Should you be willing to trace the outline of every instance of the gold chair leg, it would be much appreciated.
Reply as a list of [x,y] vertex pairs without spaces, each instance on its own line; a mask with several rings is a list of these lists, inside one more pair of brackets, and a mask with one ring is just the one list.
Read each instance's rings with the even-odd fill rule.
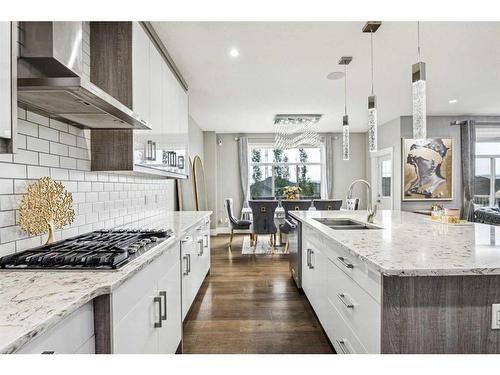
[[256,234],[254,234],[254,244],[253,246],[255,251],[257,245],[258,237],[258,235]]
[[231,229],[229,244],[229,247],[231,247],[234,235],[234,229]]
[[288,253],[289,243],[288,239],[285,245],[284,253]]

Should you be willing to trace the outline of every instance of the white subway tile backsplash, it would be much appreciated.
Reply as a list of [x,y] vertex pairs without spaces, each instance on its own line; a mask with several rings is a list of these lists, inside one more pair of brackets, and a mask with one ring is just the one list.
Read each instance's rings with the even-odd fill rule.
[[26,149],[34,151],[49,153],[49,141],[29,136],[27,136],[27,140]]
[[47,140],[52,141],[58,142],[59,140],[59,131],[50,128],[45,126],[40,126],[39,129],[39,137]]
[[39,153],[39,164],[42,166],[55,167],[59,167],[60,165],[60,157],[57,155],[43,153]]
[[50,121],[50,127],[58,130],[64,132],[68,132],[68,129],[69,125],[65,123],[55,119],[51,118]]
[[34,137],[38,137],[39,134],[38,125],[34,123],[23,120],[18,120],[18,133],[21,134],[30,136]]
[[27,110],[27,120],[34,123],[42,125],[49,126],[49,119],[48,117],[31,111],[32,110]]
[[[102,172],[91,172],[90,130],[79,128],[18,107],[19,131],[17,138],[19,152],[13,156],[8,154],[0,154],[0,256],[40,245],[46,241],[47,236],[30,236],[17,225],[19,218],[19,205],[27,186],[39,178],[47,176],[62,181],[68,191],[72,193],[76,217],[73,223],[61,230],[56,231],[55,240],[74,236],[94,230],[128,224],[135,220],[151,216],[168,209],[170,201],[166,197],[171,195],[173,182],[169,181],[128,175]],[[160,200],[156,196],[166,198]]]
[[0,178],[25,178],[26,176],[26,167],[25,165],[17,164],[6,163],[0,162]]
[[0,194],[12,194],[13,192],[13,180],[11,179],[0,179]]
[[14,155],[14,163],[26,164],[37,165],[39,164],[39,154],[38,152],[19,149]]
[[55,168],[51,168],[50,170],[51,178],[55,180],[62,180],[60,181],[68,180],[69,176],[69,171],[66,169]]
[[[76,146],[76,136],[72,134],[60,132],[60,143],[71,146]],[[70,128],[71,130],[71,127]]]
[[73,158],[70,158],[62,156],[60,158],[60,166],[61,168],[72,169],[76,169],[77,165],[77,160]]
[[62,156],[68,156],[68,146],[60,143],[54,142],[50,142],[50,153]]
[[31,166],[27,166],[27,175],[29,179],[38,179],[44,177],[50,176],[50,173],[49,168],[45,167]]

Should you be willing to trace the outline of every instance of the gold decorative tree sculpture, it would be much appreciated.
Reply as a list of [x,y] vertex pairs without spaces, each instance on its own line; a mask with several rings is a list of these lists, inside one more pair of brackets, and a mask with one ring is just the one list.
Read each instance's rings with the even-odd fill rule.
[[75,215],[73,207],[73,201],[72,194],[67,191],[62,183],[53,181],[50,177],[44,177],[29,186],[21,202],[20,211],[19,225],[31,235],[39,235],[48,232],[48,238],[46,244],[51,244],[54,240],[54,231],[64,226],[73,222]]

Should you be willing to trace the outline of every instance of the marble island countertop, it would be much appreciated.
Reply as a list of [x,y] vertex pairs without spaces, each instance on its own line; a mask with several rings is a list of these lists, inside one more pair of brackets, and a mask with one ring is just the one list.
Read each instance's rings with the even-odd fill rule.
[[123,226],[133,228],[171,228],[176,235],[117,270],[109,271],[44,271],[0,270],[0,353],[13,353],[21,347],[97,296],[110,293],[128,279],[137,273],[169,249],[173,249],[172,244],[181,239],[185,232],[201,220],[209,216],[212,212],[204,211],[198,212],[170,212]]
[[290,212],[294,217],[332,239],[354,256],[367,262],[385,275],[408,276],[439,276],[500,274],[500,227],[476,223],[455,226],[431,221],[430,217],[408,212],[387,210],[379,212],[373,223],[383,229],[363,230],[334,230],[318,222],[314,218],[349,218],[366,223],[367,211],[310,211]]

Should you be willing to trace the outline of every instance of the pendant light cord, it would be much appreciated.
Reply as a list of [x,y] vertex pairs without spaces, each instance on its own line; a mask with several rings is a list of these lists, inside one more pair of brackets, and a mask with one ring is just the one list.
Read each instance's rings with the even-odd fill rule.
[[421,22],[417,21],[417,37],[418,55],[418,61],[421,61],[420,44],[420,23]]
[[374,57],[373,38],[373,32],[372,30],[370,34],[371,36],[371,91],[372,97],[374,94]]
[[344,84],[344,89],[345,107],[345,115],[347,115],[347,65],[344,65],[344,71],[345,75]]

